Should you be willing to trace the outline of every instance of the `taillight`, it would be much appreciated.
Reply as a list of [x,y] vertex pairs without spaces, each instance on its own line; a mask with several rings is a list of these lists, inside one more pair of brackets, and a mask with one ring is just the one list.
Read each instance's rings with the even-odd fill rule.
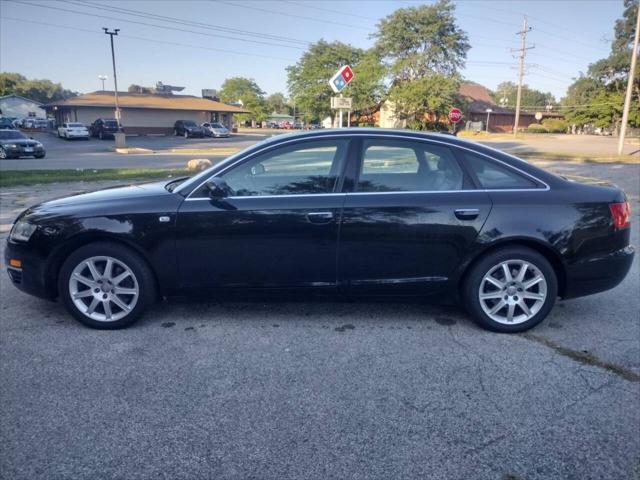
[[609,205],[610,209],[613,219],[615,228],[618,229],[628,228],[630,225],[630,206],[628,202],[622,203],[613,203]]

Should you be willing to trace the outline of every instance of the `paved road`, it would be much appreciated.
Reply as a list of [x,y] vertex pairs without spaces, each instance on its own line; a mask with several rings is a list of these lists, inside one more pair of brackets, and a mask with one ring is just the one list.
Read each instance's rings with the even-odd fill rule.
[[[0,170],[68,169],[83,168],[184,168],[188,159],[199,158],[208,158],[215,161],[223,157],[207,154],[178,154],[174,153],[152,154],[119,154],[109,150],[114,144],[113,140],[67,141],[46,133],[37,133],[32,135],[44,143],[47,150],[46,159],[23,158],[0,161]],[[541,152],[564,153],[591,155],[615,155],[617,147],[617,139],[611,137],[591,136],[542,135],[533,139],[497,139],[483,140],[479,142],[495,148],[512,151],[517,154],[518,150]],[[180,137],[127,137],[127,146],[146,148],[157,151],[178,148],[209,148],[217,146],[244,148],[280,132],[266,131],[266,134],[250,133],[235,135],[226,139],[184,139]],[[631,139],[625,146],[625,153],[640,155],[640,145],[637,139]]]
[[[640,270],[637,257],[631,273],[618,289],[590,297],[559,303],[545,323],[526,335],[498,335],[479,330],[460,310],[413,303],[336,302],[236,303],[177,302],[158,306],[130,330],[110,332],[92,331],[69,319],[60,305],[34,299],[17,291],[2,273],[0,283],[0,477],[8,479],[332,479],[628,479],[640,477]],[[633,242],[638,246],[640,167],[628,165],[582,165],[547,163],[554,170],[611,179],[627,189],[633,204]],[[79,184],[30,189],[2,189],[2,221],[30,202],[87,187]]]

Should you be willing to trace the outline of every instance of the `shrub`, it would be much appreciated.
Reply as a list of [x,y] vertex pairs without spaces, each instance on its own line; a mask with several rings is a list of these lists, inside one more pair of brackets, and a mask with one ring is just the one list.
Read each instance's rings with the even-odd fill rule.
[[548,132],[547,128],[543,125],[535,123],[531,123],[527,128],[528,133],[546,133]]
[[559,119],[548,118],[548,119],[543,120],[542,124],[546,129],[550,133],[566,133],[568,125],[566,121]]

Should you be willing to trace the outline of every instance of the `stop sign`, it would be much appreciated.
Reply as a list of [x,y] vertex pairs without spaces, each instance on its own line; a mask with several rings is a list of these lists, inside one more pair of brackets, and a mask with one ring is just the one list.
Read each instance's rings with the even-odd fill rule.
[[448,116],[449,120],[453,123],[459,123],[462,118],[462,111],[457,108],[453,108],[449,111]]

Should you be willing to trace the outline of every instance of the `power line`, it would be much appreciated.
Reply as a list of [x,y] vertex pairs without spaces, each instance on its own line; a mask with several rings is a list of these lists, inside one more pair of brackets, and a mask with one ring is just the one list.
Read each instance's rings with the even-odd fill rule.
[[201,32],[162,25],[154,24],[104,15],[93,13],[84,12],[41,4],[36,4],[24,1],[25,0],[7,0],[17,4],[26,5],[34,7],[45,8],[58,11],[63,11],[71,13],[93,17],[102,18],[157,28],[195,34],[215,38],[225,38],[245,42],[300,50],[304,50],[304,48],[296,46],[279,44],[274,43],[228,36]]
[[[143,37],[129,35],[119,34],[120,38],[124,38],[138,40],[159,44],[168,45],[199,49],[217,52],[222,52],[231,54],[285,61],[286,62],[294,62],[294,59],[290,59],[259,54],[254,54],[237,51],[207,47],[199,45],[159,40]],[[94,34],[102,34],[95,30],[87,29],[66,25],[42,22],[33,20],[13,17],[1,16],[0,20],[9,20],[65,29]]]
[[348,16],[368,20],[377,21],[381,20],[378,18],[370,17],[332,9],[309,5],[309,3],[305,3],[291,0],[285,0],[287,3],[295,5],[302,6],[305,8],[313,9],[319,11],[321,11],[338,14],[341,16]]
[[171,23],[184,25],[236,34],[246,35],[278,41],[293,42],[306,45],[312,42],[304,40],[283,36],[263,33],[239,29],[212,24],[204,23],[182,18],[170,17],[153,13],[121,7],[108,6],[84,0],[58,0],[66,3],[103,10],[110,11],[127,15],[150,19],[149,18]]
[[357,25],[338,22],[311,17],[289,13],[276,11],[259,7],[240,4],[228,1],[220,0],[209,0],[235,7],[249,9],[249,10],[260,11],[272,14],[311,21],[328,24],[347,27],[355,29],[365,30],[369,31],[371,29]]

